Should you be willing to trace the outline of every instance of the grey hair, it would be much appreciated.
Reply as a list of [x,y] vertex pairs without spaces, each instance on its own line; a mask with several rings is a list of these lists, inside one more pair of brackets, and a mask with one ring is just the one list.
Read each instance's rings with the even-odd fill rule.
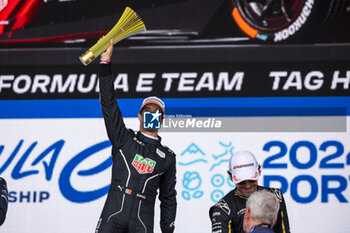
[[250,195],[248,199],[246,204],[246,208],[249,209],[251,217],[254,220],[260,220],[266,223],[273,225],[274,222],[277,216],[279,210],[280,204],[275,195],[272,193],[268,191],[264,190],[260,191],[257,191]]

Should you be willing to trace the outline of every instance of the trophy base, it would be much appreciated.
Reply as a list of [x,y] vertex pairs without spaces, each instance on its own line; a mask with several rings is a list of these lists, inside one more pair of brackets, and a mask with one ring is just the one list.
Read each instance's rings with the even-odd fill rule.
[[80,61],[86,66],[95,59],[95,55],[90,51],[89,50],[87,51],[79,57]]

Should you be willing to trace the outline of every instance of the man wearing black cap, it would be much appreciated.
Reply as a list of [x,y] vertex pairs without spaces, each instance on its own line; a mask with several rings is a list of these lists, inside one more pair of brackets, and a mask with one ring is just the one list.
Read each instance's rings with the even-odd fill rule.
[[8,205],[8,194],[7,185],[5,179],[4,179],[0,177],[0,226],[3,224],[6,218],[6,216]]
[[280,205],[276,223],[273,228],[273,231],[277,233],[290,233],[289,222],[285,202],[281,190],[273,188],[268,188],[257,185],[261,173],[261,169],[254,155],[247,151],[239,151],[232,155],[229,162],[229,170],[228,172],[231,180],[235,183],[236,187],[213,206],[210,209],[209,213],[212,224],[212,233],[244,233],[243,226],[243,222],[246,209],[246,201],[256,191],[266,190],[273,193],[279,201]]
[[149,97],[144,100],[141,106],[138,116],[140,123],[139,132],[136,133],[132,130],[126,128],[119,108],[116,101],[110,59],[112,55],[113,47],[113,41],[111,41],[109,47],[101,56],[101,68],[99,77],[100,91],[100,100],[103,114],[108,136],[112,144],[112,157],[113,161],[112,174],[112,181],[102,213],[96,228],[96,233],[153,233],[154,211],[154,202],[159,188],[160,212],[160,224],[162,233],[172,233],[174,230],[174,224],[176,212],[176,192],[175,188],[176,178],[176,169],[175,154],[169,149],[161,144],[161,139],[158,135],[158,129],[150,128],[144,128],[144,120],[145,114],[152,114],[152,121],[157,118],[161,123],[165,110],[165,106],[163,101],[156,97]]

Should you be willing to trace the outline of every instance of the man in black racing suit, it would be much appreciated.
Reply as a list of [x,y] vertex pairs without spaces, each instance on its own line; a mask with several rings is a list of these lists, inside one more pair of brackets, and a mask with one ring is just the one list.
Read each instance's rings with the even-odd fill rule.
[[175,185],[176,181],[176,167],[175,154],[169,149],[161,144],[161,139],[158,135],[158,130],[154,129],[147,130],[142,128],[143,112],[148,111],[152,112],[159,111],[164,114],[165,105],[158,97],[150,97],[145,99],[139,112],[140,130],[137,134],[132,130],[125,127],[122,115],[116,101],[114,86],[114,78],[111,71],[111,65],[110,60],[113,49],[113,41],[111,41],[108,49],[101,56],[101,68],[99,77],[100,91],[100,100],[108,136],[112,144],[112,155],[113,163],[111,184],[104,207],[96,228],[96,233],[153,233],[154,215],[154,207],[157,190],[160,190],[159,196],[160,204],[160,225],[162,233],[172,233],[174,230],[174,224],[177,206]]
[[275,225],[273,227],[273,231],[276,233],[290,233],[289,221],[285,202],[281,190],[274,188],[268,188],[256,185],[261,173],[260,166],[257,162],[255,157],[252,153],[245,151],[240,151],[232,155],[230,159],[228,172],[232,181],[236,184],[236,187],[209,209],[209,213],[212,224],[212,233],[244,233],[243,226],[244,216],[246,209],[246,202],[249,196],[255,191],[266,190],[275,194],[280,203],[280,207]]

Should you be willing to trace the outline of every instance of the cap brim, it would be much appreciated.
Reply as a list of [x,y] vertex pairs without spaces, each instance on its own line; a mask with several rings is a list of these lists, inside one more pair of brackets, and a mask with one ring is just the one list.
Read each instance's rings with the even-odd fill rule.
[[231,171],[232,177],[232,181],[233,179],[234,184],[237,184],[246,180],[253,180],[257,181],[259,178],[259,172],[257,171],[239,171],[241,172],[232,173]]

